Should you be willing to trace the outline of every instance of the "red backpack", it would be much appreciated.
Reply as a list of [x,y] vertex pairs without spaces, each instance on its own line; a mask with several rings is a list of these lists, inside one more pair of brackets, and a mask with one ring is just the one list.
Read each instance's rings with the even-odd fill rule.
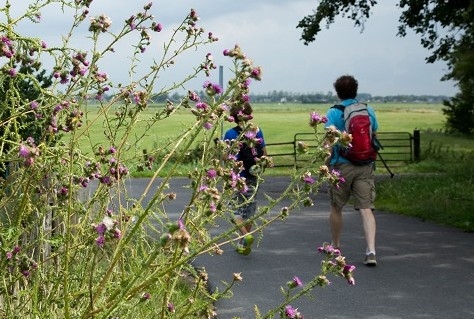
[[377,150],[375,146],[374,148],[372,126],[366,104],[359,103],[355,103],[348,106],[336,105],[332,107],[343,112],[343,117],[346,132],[352,135],[352,139],[351,146],[346,148],[340,148],[340,155],[349,160],[356,165],[364,165],[372,163],[377,159]]

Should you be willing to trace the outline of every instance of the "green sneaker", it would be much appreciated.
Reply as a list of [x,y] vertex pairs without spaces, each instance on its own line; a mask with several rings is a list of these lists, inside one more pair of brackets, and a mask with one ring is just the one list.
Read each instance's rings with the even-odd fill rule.
[[246,235],[241,241],[241,243],[237,244],[237,246],[236,250],[239,254],[246,255],[250,254],[251,250],[251,246],[254,240],[253,236],[251,235]]

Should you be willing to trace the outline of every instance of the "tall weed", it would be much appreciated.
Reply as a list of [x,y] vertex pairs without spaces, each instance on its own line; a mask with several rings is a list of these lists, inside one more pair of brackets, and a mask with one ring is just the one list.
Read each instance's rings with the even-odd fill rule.
[[[113,19],[97,11],[93,0],[32,0],[26,9],[24,2],[7,0],[0,12],[1,51],[0,85],[0,167],[2,171],[0,203],[0,318],[15,318],[211,318],[215,316],[213,302],[229,295],[234,284],[242,279],[239,273],[229,275],[232,279],[223,291],[207,291],[208,273],[192,267],[192,262],[201,254],[220,255],[238,239],[236,225],[232,223],[233,213],[240,206],[233,197],[247,190],[246,180],[239,174],[243,168],[235,155],[243,136],[233,141],[214,140],[223,123],[231,120],[227,113],[230,106],[241,107],[248,99],[251,80],[261,80],[261,69],[247,57],[239,46],[221,51],[233,63],[233,73],[226,90],[207,80],[203,82],[204,98],[192,90],[178,103],[168,103],[151,117],[142,117],[153,97],[183,86],[199,74],[209,75],[216,67],[211,53],[196,57],[197,66],[181,81],[162,88],[162,72],[175,68],[177,57],[185,52],[197,52],[198,47],[217,41],[212,32],[206,32],[200,27],[198,13],[192,9],[178,25],[169,28],[170,38],[165,38],[162,45],[152,45],[152,36],[160,33],[165,27],[155,20],[151,3],[145,4],[116,28]],[[262,233],[266,226],[295,212],[300,206],[313,204],[309,194],[317,191],[323,182],[338,184],[342,179],[323,164],[328,150],[319,150],[312,154],[312,165],[295,172],[286,190],[259,210],[250,222],[259,221],[253,232]],[[343,275],[351,285],[353,267],[345,264],[344,258],[331,250],[311,281],[304,285],[296,279],[283,292],[282,301],[265,315],[254,309],[257,318],[284,318],[290,302],[319,286],[328,285],[327,274]],[[25,37],[18,31],[20,23],[41,24],[41,13],[47,6],[71,19],[69,29],[58,30],[59,45],[49,48],[41,39]],[[151,149],[140,146],[146,136],[160,131],[160,124],[169,120],[180,109],[189,113],[192,123],[177,129],[164,145]],[[130,83],[117,83],[101,68],[103,59],[115,59],[122,42],[131,46]],[[167,204],[179,195],[169,190],[169,182],[180,170],[187,170],[191,198],[177,212],[169,210]],[[128,188],[131,171],[151,171],[149,182],[141,195],[132,194]],[[52,63],[50,82],[46,85],[36,73],[46,59]],[[152,64],[141,73],[138,67],[145,49],[156,50]],[[229,228],[213,237],[209,230],[218,218],[228,220]],[[264,156],[256,164],[259,173],[272,164],[271,158]],[[323,119],[313,114],[312,128],[315,140]],[[75,32],[86,35],[80,38],[81,48],[73,46]],[[288,206],[277,210],[276,205],[284,198],[291,200]],[[336,142],[343,133],[333,131],[326,133]],[[25,14],[13,18],[16,7],[25,8]],[[96,111],[90,113],[91,98]],[[179,167],[181,162],[188,162],[190,166]],[[247,128],[256,126],[247,120]],[[256,137],[250,133],[246,141]]]

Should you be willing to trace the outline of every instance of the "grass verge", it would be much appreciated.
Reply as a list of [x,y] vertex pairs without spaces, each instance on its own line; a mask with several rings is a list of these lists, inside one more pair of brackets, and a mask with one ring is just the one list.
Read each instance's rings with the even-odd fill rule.
[[[449,148],[444,148],[433,142],[430,147],[423,150],[423,158],[421,162],[408,165],[404,168],[405,173],[398,178],[381,180],[377,185],[377,192],[376,207],[382,210],[415,217],[460,229],[467,232],[474,232],[474,150],[467,148],[454,151]],[[444,134],[443,141],[447,138]]]

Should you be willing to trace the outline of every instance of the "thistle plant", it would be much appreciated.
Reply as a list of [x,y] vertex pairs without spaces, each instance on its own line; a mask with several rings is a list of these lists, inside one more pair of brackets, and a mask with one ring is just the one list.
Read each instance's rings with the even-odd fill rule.
[[[218,37],[199,26],[199,14],[192,8],[167,39],[159,37],[167,27],[155,19],[152,3],[145,4],[121,24],[106,14],[95,11],[94,0],[33,0],[20,16],[12,16],[17,2],[7,0],[0,11],[4,18],[0,24],[0,165],[2,172],[0,204],[0,272],[3,280],[0,286],[0,315],[8,318],[210,318],[214,315],[213,302],[228,295],[234,283],[242,279],[237,273],[224,291],[210,292],[206,290],[208,275],[204,270],[193,268],[192,263],[200,254],[222,254],[236,239],[236,226],[231,223],[232,213],[237,204],[232,201],[234,191],[246,191],[245,179],[238,175],[244,166],[235,157],[237,143],[216,140],[222,122],[233,120],[225,112],[232,106],[238,106],[248,101],[251,82],[262,80],[262,68],[255,66],[238,45],[222,50],[220,54],[232,61],[233,74],[225,89],[209,80],[203,82],[204,98],[191,88],[179,104],[168,101],[151,116],[144,116],[151,108],[151,99],[184,87],[199,74],[210,76],[216,67],[211,52],[200,57],[197,48],[218,41]],[[295,212],[300,205],[313,205],[309,195],[325,182],[339,183],[344,181],[337,173],[322,166],[313,169],[313,164],[325,160],[329,148],[338,138],[326,138],[320,149],[316,151],[310,167],[296,171],[286,190],[276,198],[269,198],[269,204],[260,208],[253,221],[258,225],[254,231],[263,235],[266,226]],[[191,197],[177,219],[170,216],[165,204],[176,199],[177,194],[169,189],[169,182],[180,163],[197,144],[202,148],[200,157],[188,174]],[[71,23],[60,36],[62,45],[49,46],[43,39],[23,36],[19,31],[21,23],[46,23],[41,14],[48,7],[70,16]],[[145,152],[138,148],[142,140],[179,111],[190,112],[196,121],[178,132],[170,141]],[[129,60],[129,83],[116,82],[102,66],[102,61],[114,58],[122,43],[132,46],[133,52]],[[162,73],[178,65],[177,57],[188,51],[196,53],[196,66],[180,81],[163,85]],[[153,173],[145,190],[138,198],[128,193],[127,184],[133,172],[148,169]],[[212,237],[208,229],[219,220],[228,220],[228,230]],[[276,217],[268,218],[269,213],[283,198],[291,198],[292,204],[282,209]],[[271,158],[263,157],[257,163],[260,182],[264,179],[265,168],[272,166]],[[146,68],[142,67],[141,57],[145,52],[156,49],[154,61]],[[97,142],[92,131],[95,122],[102,125],[102,138]],[[76,48],[74,35],[85,29],[87,34]],[[247,118],[245,137],[252,138],[253,123]],[[342,265],[342,260],[324,269],[337,272]],[[287,299],[275,308],[277,312],[289,305],[293,298]],[[326,137],[336,136],[339,132],[331,131]]]

